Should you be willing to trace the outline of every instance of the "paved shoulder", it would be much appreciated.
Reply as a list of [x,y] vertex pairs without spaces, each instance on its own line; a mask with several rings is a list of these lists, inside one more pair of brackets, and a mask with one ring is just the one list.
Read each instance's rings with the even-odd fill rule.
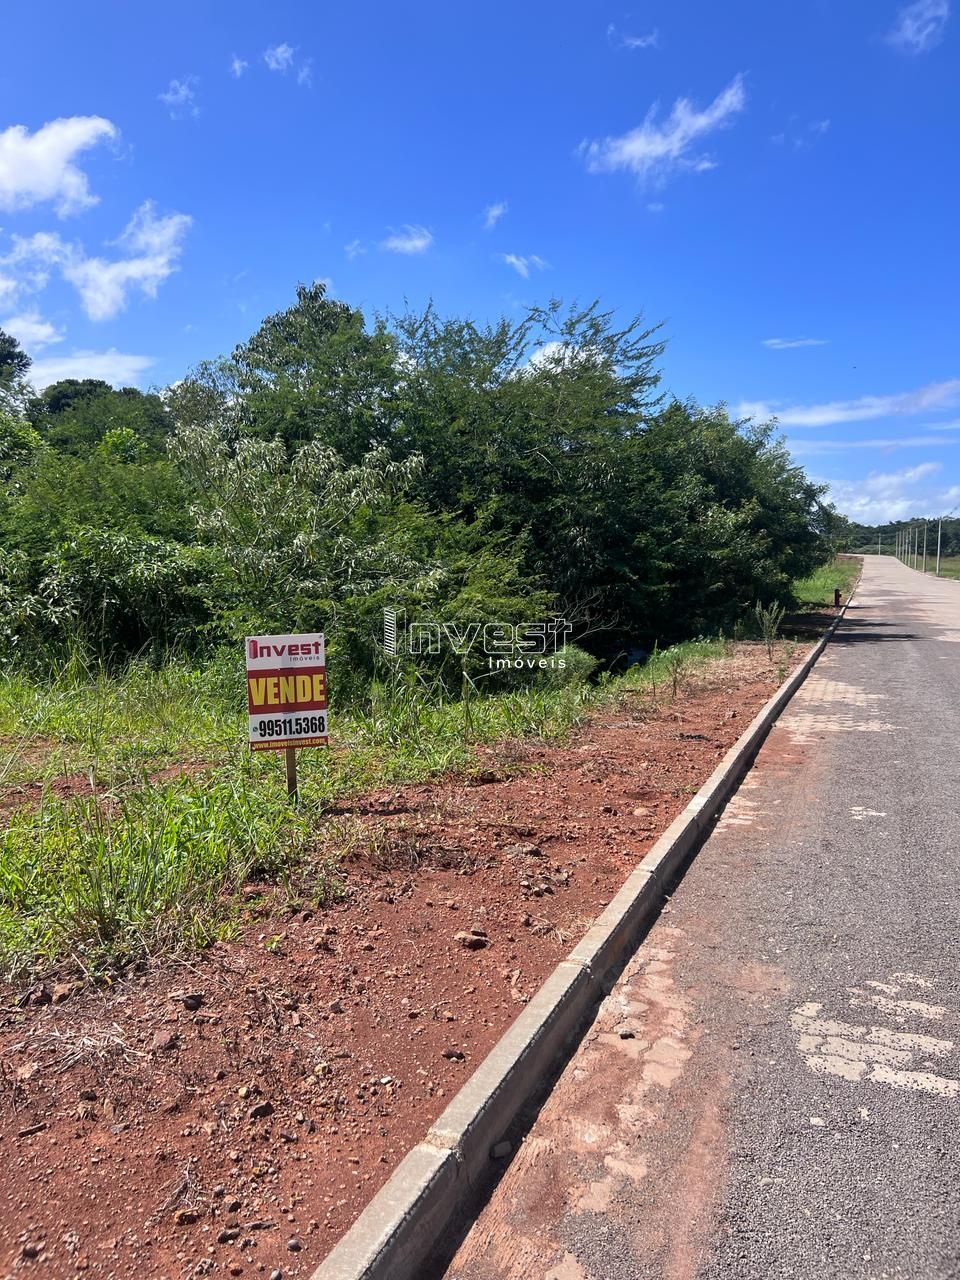
[[776,1276],[942,1280],[960,1275],[960,900],[957,851],[960,847],[960,584],[923,579],[887,557],[866,562],[862,587],[834,641],[780,722],[670,903],[626,970],[448,1272],[451,1280],[624,1280]]

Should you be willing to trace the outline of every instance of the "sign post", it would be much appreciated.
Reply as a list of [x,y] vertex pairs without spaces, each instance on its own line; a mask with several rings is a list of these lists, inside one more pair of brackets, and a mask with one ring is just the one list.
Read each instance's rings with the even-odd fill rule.
[[246,641],[246,661],[248,704],[248,733],[251,750],[283,750],[285,754],[287,789],[291,800],[297,800],[298,790],[296,750],[301,747],[328,746],[327,686],[324,637],[322,633],[250,637]]

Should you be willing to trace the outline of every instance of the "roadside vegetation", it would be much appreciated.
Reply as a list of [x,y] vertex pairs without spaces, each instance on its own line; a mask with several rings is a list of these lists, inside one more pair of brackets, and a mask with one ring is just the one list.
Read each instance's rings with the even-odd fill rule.
[[862,563],[859,557],[849,556],[837,556],[826,564],[819,567],[812,573],[794,583],[792,595],[798,606],[833,604],[835,590],[839,589],[844,600],[849,596],[860,576]]
[[[675,696],[692,674],[726,651],[725,635],[764,635],[771,657],[782,612],[799,601],[825,602],[854,576],[856,565],[829,566],[838,519],[768,425],[736,422],[725,412],[659,396],[660,337],[638,319],[620,329],[598,307],[565,310],[557,303],[487,327],[427,312],[367,320],[317,287],[300,288],[294,306],[270,318],[229,357],[205,363],[161,394],[70,380],[33,392],[28,356],[0,333],[0,974],[12,975],[68,957],[91,973],[188,939],[200,945],[235,925],[239,890],[252,879],[322,904],[343,887],[322,819],[339,800],[379,786],[477,768],[477,744],[562,737],[593,707],[634,690],[651,699]],[[327,633],[334,749],[302,753],[300,806],[288,805],[279,758],[245,750],[242,636],[300,629]],[[498,671],[478,648],[387,657],[380,642],[385,607],[408,619],[477,624],[565,619],[573,627],[560,668]]]

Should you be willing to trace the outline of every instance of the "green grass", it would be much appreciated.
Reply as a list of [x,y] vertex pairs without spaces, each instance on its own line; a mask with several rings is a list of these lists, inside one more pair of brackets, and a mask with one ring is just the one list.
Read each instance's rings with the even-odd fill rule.
[[[941,556],[940,576],[950,578],[960,578],[960,556]],[[933,575],[936,571],[936,553],[932,555],[928,554],[927,561],[927,573]],[[918,560],[918,565],[922,565],[922,555]]]
[[861,560],[836,557],[827,565],[820,568],[808,577],[796,581],[793,585],[794,595],[800,604],[813,605],[833,604],[835,587],[840,589],[844,599],[848,597],[861,571]]
[[[524,739],[561,740],[594,706],[636,693],[669,699],[699,670],[728,651],[723,640],[700,640],[656,653],[645,666],[616,679],[453,699],[427,694],[416,685],[376,689],[365,711],[332,715],[334,749],[300,752],[300,804],[292,809],[286,797],[282,754],[248,752],[241,675],[219,661],[203,670],[172,662],[158,671],[135,663],[119,676],[72,667],[47,684],[13,672],[0,679],[0,787],[29,780],[42,783],[40,799],[15,809],[0,837],[0,975],[10,977],[69,958],[86,971],[99,973],[138,956],[186,944],[203,945],[235,925],[239,888],[253,877],[281,886],[289,895],[322,904],[338,891],[336,829],[323,816],[335,801],[384,785],[428,779],[476,767],[475,744]],[[66,772],[86,775],[94,794],[61,800],[51,785]],[[171,778],[155,776],[173,762],[204,762],[204,772]]]

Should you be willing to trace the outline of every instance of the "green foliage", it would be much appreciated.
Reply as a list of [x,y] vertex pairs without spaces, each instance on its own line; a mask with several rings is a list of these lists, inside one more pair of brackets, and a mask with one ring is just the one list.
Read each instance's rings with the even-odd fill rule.
[[0,837],[0,967],[9,975],[40,959],[71,955],[83,968],[96,970],[123,962],[159,946],[176,944],[185,938],[201,943],[213,940],[224,921],[224,892],[236,891],[250,876],[283,874],[299,863],[307,843],[304,821],[290,809],[280,789],[252,789],[227,782],[199,785],[186,781],[171,786],[150,788],[121,797],[103,796],[19,810]]
[[[333,685],[345,701],[363,703],[371,680],[388,678],[379,641],[384,607],[415,620],[471,625],[565,617],[588,648],[601,659],[733,625],[758,600],[768,606],[827,557],[837,520],[769,427],[735,423],[723,411],[660,398],[657,365],[664,343],[639,317],[621,325],[597,306],[565,308],[557,301],[491,325],[438,317],[434,309],[366,322],[361,311],[330,299],[318,285],[298,288],[295,305],[270,317],[227,359],[205,363],[161,397],[90,381],[65,380],[29,400],[24,417],[0,423],[0,466],[6,479],[0,501],[0,600],[8,642],[66,648],[79,642],[116,655],[172,645],[214,646],[253,631],[324,629],[329,636]],[[430,686],[494,688],[500,678],[480,653],[446,646],[401,667]]]
[[755,604],[754,613],[759,631],[765,643],[771,662],[774,654],[774,648],[782,621],[786,612],[785,606],[775,601],[766,607],[759,601]]
[[26,395],[26,378],[32,362],[27,353],[23,351],[15,338],[0,329],[0,413],[18,408]]
[[814,605],[833,604],[835,589],[839,588],[844,598],[848,597],[860,575],[862,562],[858,557],[836,557],[810,574],[795,581],[792,585],[791,598],[799,605]]
[[144,457],[157,458],[163,456],[166,441],[172,431],[172,419],[163,401],[157,394],[145,394],[131,387],[115,390],[108,383],[98,380],[66,379],[51,385],[26,405],[27,418],[46,442],[61,453],[84,456],[109,434],[124,431],[139,443],[139,451]]
[[[247,753],[237,651],[221,650],[204,669],[176,660],[157,668],[139,660],[118,673],[87,667],[78,652],[50,682],[8,670],[0,679],[0,784],[40,777],[47,784],[39,801],[15,812],[0,839],[0,973],[15,974],[68,955],[87,970],[102,971],[160,947],[206,942],[222,933],[237,915],[236,892],[252,876],[282,883],[288,893],[321,903],[339,892],[337,831],[322,815],[331,804],[375,787],[428,779],[475,766],[474,745],[532,736],[546,741],[567,735],[594,705],[632,693],[655,699],[726,651],[724,642],[699,640],[663,651],[617,680],[591,684],[583,678],[556,688],[535,684],[470,699],[447,696],[439,682],[429,689],[408,671],[375,687],[365,707],[334,716],[335,751],[301,753],[301,804],[291,810],[285,794],[282,756]],[[51,785],[67,772],[90,779],[95,795],[61,801]],[[208,769],[169,780],[167,766],[199,757]],[[590,658],[568,650],[567,657],[585,678]]]

